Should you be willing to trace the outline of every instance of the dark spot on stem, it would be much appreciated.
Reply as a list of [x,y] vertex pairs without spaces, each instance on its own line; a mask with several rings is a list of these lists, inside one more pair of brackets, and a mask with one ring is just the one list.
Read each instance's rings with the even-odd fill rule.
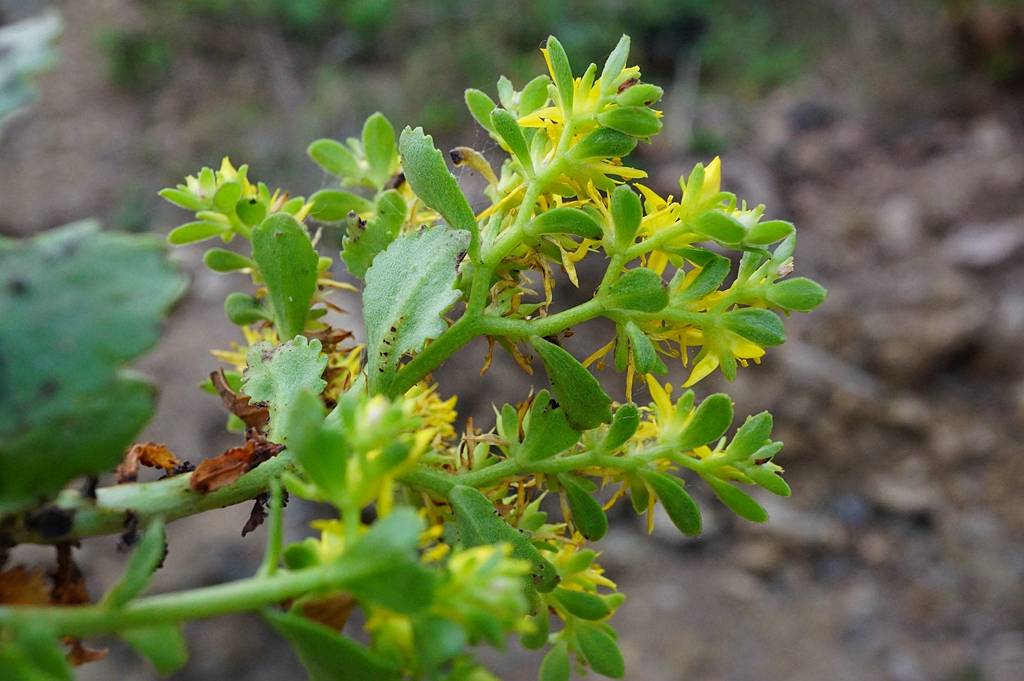
[[48,506],[29,514],[26,519],[26,526],[45,540],[53,540],[68,535],[72,529],[75,510],[63,509],[53,506]]

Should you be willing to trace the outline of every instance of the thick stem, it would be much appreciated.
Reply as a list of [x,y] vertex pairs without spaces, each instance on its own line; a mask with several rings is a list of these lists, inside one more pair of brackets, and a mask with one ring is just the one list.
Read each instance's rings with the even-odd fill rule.
[[292,572],[283,572],[270,576],[259,576],[218,585],[145,598],[130,602],[121,608],[111,608],[99,605],[43,607],[10,606],[0,607],[0,626],[46,625],[62,635],[83,636],[127,630],[136,627],[208,618],[231,613],[250,611],[310,592],[325,589],[339,589],[356,579],[363,578],[379,568],[375,565],[338,563]]
[[129,524],[136,523],[144,527],[152,518],[162,517],[168,522],[199,513],[229,506],[250,500],[269,489],[270,481],[279,477],[283,472],[296,470],[294,461],[287,452],[283,452],[246,474],[230,485],[206,494],[193,491],[190,486],[191,473],[157,481],[110,486],[99,489],[94,500],[72,491],[62,493],[53,504],[54,508],[70,513],[70,529],[62,533],[45,532],[45,528],[37,528],[33,520],[39,513],[26,513],[16,517],[10,527],[0,527],[0,531],[15,543],[36,543],[45,544],[123,532]]

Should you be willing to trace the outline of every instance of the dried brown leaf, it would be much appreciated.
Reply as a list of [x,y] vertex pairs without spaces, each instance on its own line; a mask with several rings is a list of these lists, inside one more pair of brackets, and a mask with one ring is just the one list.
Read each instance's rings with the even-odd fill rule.
[[250,429],[260,430],[269,422],[269,411],[266,406],[250,403],[250,398],[245,395],[240,395],[232,390],[229,386],[222,368],[210,374],[210,379],[214,387],[228,411],[236,416]]
[[70,664],[77,667],[87,663],[93,662],[104,659],[108,654],[109,650],[105,648],[101,649],[92,649],[82,644],[81,640],[74,638],[68,637],[63,640],[69,647],[67,658]]
[[129,450],[115,472],[118,484],[137,481],[140,466],[162,469],[169,474],[180,464],[180,460],[163,444],[153,442],[135,443]]
[[247,472],[282,451],[283,446],[258,439],[250,439],[241,447],[234,447],[215,457],[202,461],[191,475],[190,486],[194,491],[205,494],[232,484]]
[[21,565],[17,565],[0,573],[0,604],[11,605],[50,605],[50,588],[41,569],[34,569],[30,570]]
[[354,599],[348,594],[339,594],[310,600],[302,604],[302,611],[304,616],[337,631],[341,630],[345,625],[355,604]]

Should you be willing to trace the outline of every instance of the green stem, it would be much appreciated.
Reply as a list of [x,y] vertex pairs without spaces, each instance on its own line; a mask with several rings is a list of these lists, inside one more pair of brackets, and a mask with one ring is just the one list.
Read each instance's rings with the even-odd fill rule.
[[679,237],[692,232],[692,227],[687,223],[677,222],[672,225],[663,228],[650,237],[632,246],[626,251],[627,261],[635,259]]
[[525,338],[531,336],[549,336],[599,316],[606,312],[603,305],[598,299],[593,299],[577,306],[553,315],[529,320],[519,320],[493,316],[485,316],[479,322],[481,332],[487,335],[502,336],[510,338]]
[[283,452],[246,474],[230,485],[206,494],[193,491],[190,486],[191,474],[184,474],[158,481],[110,486],[99,489],[94,500],[72,491],[63,492],[52,505],[71,514],[71,525],[68,531],[60,534],[44,533],[32,526],[32,513],[22,514],[1,531],[15,543],[45,544],[123,532],[135,518],[140,526],[146,526],[153,518],[162,516],[167,522],[200,513],[229,506],[250,500],[268,490],[271,480],[277,479],[283,472],[296,470],[294,461],[289,453]]
[[389,390],[392,397],[403,394],[423,378],[441,365],[449,357],[480,333],[477,315],[467,314],[463,316],[399,370]]
[[271,576],[259,576],[208,587],[154,596],[133,601],[120,608],[111,608],[99,605],[87,606],[60,606],[54,607],[0,606],[0,627],[18,627],[44,624],[62,635],[82,636],[121,631],[137,627],[208,618],[233,613],[254,610],[313,591],[342,588],[355,580],[369,576],[379,568],[376,564],[358,563],[335,563],[293,572],[281,572]]

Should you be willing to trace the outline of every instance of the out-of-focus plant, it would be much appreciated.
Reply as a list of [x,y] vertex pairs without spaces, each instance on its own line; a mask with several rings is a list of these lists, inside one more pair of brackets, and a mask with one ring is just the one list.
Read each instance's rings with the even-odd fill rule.
[[0,129],[11,114],[30,103],[35,98],[35,90],[30,79],[36,74],[50,67],[57,57],[51,43],[61,31],[62,25],[59,13],[53,9],[0,28]]
[[[678,195],[659,196],[624,159],[661,130],[660,87],[643,81],[624,36],[601,66],[574,69],[561,43],[551,36],[542,51],[549,70],[520,86],[502,77],[493,96],[472,88],[464,96],[471,115],[508,156],[497,169],[472,147],[456,147],[447,156],[486,179],[487,207],[475,212],[431,138],[419,127],[397,132],[381,113],[368,118],[358,139],[314,141],[308,155],[338,183],[307,198],[272,189],[226,159],[160,194],[196,217],[169,232],[172,245],[221,240],[203,255],[209,269],[248,275],[256,293],[231,293],[224,312],[244,331],[245,344],[216,354],[230,366],[212,375],[205,388],[221,397],[245,442],[186,473],[169,449],[148,442],[133,446],[117,470],[125,484],[49,498],[72,477],[109,470],[150,412],[147,385],[120,367],[154,340],[156,323],[180,290],[180,281],[146,241],[72,229],[0,248],[7,282],[0,303],[6,323],[0,341],[12,378],[3,377],[0,505],[7,542],[66,542],[122,530],[138,544],[121,580],[95,605],[40,594],[32,574],[14,567],[0,577],[16,604],[0,606],[0,676],[15,679],[69,678],[60,640],[70,641],[75,662],[94,656],[78,639],[115,633],[168,674],[186,661],[180,626],[193,619],[255,609],[291,643],[313,679],[493,679],[472,654],[474,644],[503,647],[510,633],[544,652],[540,681],[566,681],[574,668],[620,679],[626,672],[611,619],[624,600],[588,545],[606,535],[608,509],[625,500],[651,524],[656,503],[685,535],[701,532],[701,513],[688,488],[699,480],[738,516],[760,523],[767,515],[748,488],[788,496],[768,412],[748,417],[734,429],[733,402],[722,392],[698,398],[692,388],[717,371],[730,378],[786,339],[782,316],[813,309],[825,299],[825,289],[807,278],[792,277],[795,228],[724,190],[718,158],[680,178]],[[266,559],[251,579],[140,599],[164,552],[164,522],[260,496],[247,530],[268,519]],[[518,403],[497,407],[494,428],[455,433],[455,399],[443,397],[430,374],[472,340],[482,337],[530,370],[532,358],[543,367],[547,383]],[[318,223],[343,229],[341,260],[361,283],[365,344],[325,322],[333,291],[352,287],[331,278],[331,260],[317,254]],[[319,535],[285,545],[281,517],[285,493],[327,504],[335,513],[312,524]],[[605,275],[578,306],[558,305],[555,295],[559,275],[579,286],[576,269],[585,258],[602,262]],[[615,329],[594,354],[582,361],[561,346],[560,340],[600,317]],[[588,366],[611,364],[626,377],[624,396],[613,401]],[[365,614],[366,644],[339,633],[356,606]],[[165,481],[130,483],[139,464],[168,470]],[[680,393],[661,378],[676,361],[689,371]],[[631,401],[637,382],[647,385],[649,405]]]

